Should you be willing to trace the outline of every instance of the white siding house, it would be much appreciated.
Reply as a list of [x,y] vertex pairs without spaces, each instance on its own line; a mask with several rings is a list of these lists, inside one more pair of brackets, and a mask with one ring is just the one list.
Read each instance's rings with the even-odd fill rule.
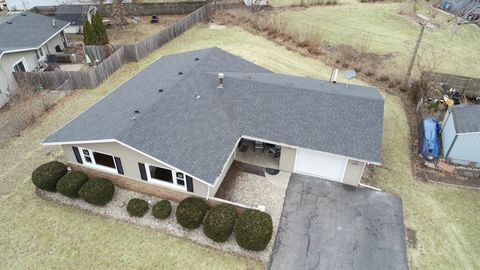
[[480,167],[480,105],[463,106],[456,106],[450,109],[445,117],[444,125],[442,129],[442,144],[444,157],[451,162],[457,164],[468,166]]

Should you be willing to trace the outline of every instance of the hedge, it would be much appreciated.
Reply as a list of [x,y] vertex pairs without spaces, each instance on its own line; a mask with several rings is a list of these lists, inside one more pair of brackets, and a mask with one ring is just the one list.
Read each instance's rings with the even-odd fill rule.
[[89,180],[80,188],[79,193],[80,197],[87,202],[91,204],[98,205],[104,205],[110,201],[113,197],[114,191],[115,189],[113,184],[110,180],[103,178],[97,178]]
[[209,212],[205,220],[203,229],[206,236],[216,242],[225,242],[230,236],[233,230],[236,218],[236,211],[234,207],[230,205],[225,204],[221,204],[212,208]]
[[238,245],[247,250],[258,251],[264,250],[267,246],[272,236],[273,227],[272,223],[272,219],[270,215],[264,212],[259,211],[251,209],[247,209],[241,214],[234,227],[235,236],[237,241]]
[[68,172],[67,167],[63,163],[56,161],[51,161],[40,166],[32,172],[32,181],[36,187],[43,190],[52,191],[52,192],[56,191],[57,182]]
[[168,218],[171,214],[172,208],[170,202],[167,200],[161,200],[153,206],[152,210],[152,214],[155,218],[160,219],[164,219]]
[[58,182],[56,186],[57,190],[63,195],[72,198],[78,198],[79,196],[78,192],[83,185],[84,184],[88,181],[88,176],[84,173],[80,171],[74,171],[76,172],[71,172],[62,177]]
[[130,199],[127,205],[127,210],[131,217],[132,216],[139,217],[143,217],[148,210],[149,210],[149,206],[147,202],[145,200],[138,198],[132,198],[134,199]]
[[204,199],[194,197],[190,197],[181,201],[177,207],[176,218],[178,223],[185,228],[191,229],[195,229],[199,227],[206,213],[208,206]]

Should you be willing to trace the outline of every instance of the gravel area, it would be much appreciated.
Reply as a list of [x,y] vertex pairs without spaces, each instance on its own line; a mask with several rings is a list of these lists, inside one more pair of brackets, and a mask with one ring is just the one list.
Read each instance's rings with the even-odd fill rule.
[[[234,162],[222,183],[216,195],[216,197],[254,207],[261,205],[265,207],[265,211],[271,215],[273,223],[273,238],[275,237],[280,220],[285,197],[286,187],[280,187],[273,184],[264,176],[247,172],[245,172],[244,164],[242,163]],[[269,255],[273,247],[273,241],[270,242],[267,248]],[[250,167],[245,171],[251,171]]]
[[[116,187],[113,200],[104,206],[97,206],[91,205],[80,199],[72,199],[58,193],[45,191],[37,189],[36,193],[39,197],[66,205],[72,207],[84,210],[93,214],[125,222],[134,224],[151,229],[158,229],[183,239],[188,239],[200,245],[236,255],[245,257],[259,261],[267,265],[270,256],[275,236],[275,231],[267,249],[260,252],[247,251],[238,246],[235,240],[233,232],[227,241],[223,243],[216,243],[204,235],[202,226],[194,230],[185,229],[178,224],[175,219],[175,211],[178,203],[171,201],[172,207],[172,213],[170,217],[164,220],[159,220],[153,217],[150,210],[143,218],[131,217],[126,210],[126,205],[131,198],[141,198],[149,202],[150,208],[161,199],[161,198],[140,193]],[[278,225],[278,221],[274,221],[274,230]]]

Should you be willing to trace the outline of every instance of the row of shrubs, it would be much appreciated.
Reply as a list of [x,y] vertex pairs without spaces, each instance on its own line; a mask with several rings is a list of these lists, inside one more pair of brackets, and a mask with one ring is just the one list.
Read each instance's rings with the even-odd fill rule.
[[[189,197],[179,203],[176,210],[176,220],[183,227],[189,229],[197,229],[203,223],[203,230],[206,236],[216,242],[225,242],[234,231],[237,244],[247,250],[260,251],[266,248],[272,236],[273,225],[271,215],[257,210],[247,209],[237,218],[237,211],[232,205],[221,204],[209,209],[205,200],[197,197]],[[110,180],[102,178],[89,179],[85,173],[79,171],[69,172],[64,164],[53,160],[40,166],[32,174],[32,181],[37,188],[52,192],[58,192],[70,198],[81,198],[92,205],[104,205],[112,200],[115,188]],[[139,198],[132,198],[127,205],[127,210],[130,215],[136,217],[143,217],[149,210],[148,202]],[[172,207],[168,200],[161,200],[152,207],[152,215],[158,219],[166,219],[171,215]]]
[[87,202],[94,205],[104,205],[112,200],[115,188],[112,182],[108,179],[102,178],[89,179],[85,173],[78,171],[72,172],[68,172],[66,165],[57,161],[52,161],[39,166],[32,174],[32,181],[37,188],[48,191],[53,192],[57,191],[63,195],[72,198],[81,198]]
[[[227,204],[221,204],[209,209],[205,200],[197,197],[190,197],[181,201],[178,205],[176,211],[176,221],[183,227],[189,229],[197,229],[203,223],[203,231],[207,237],[216,242],[225,242],[234,231],[237,243],[243,248],[247,250],[258,251],[264,250],[267,246],[272,236],[273,226],[271,216],[268,214],[257,210],[247,209],[237,218],[236,208]],[[130,215],[136,217],[142,217],[149,211],[149,205],[147,201],[139,198],[132,198],[127,205],[127,210]],[[169,200],[162,200],[153,206],[152,211],[152,215],[159,219],[165,219],[170,216],[172,208]]]

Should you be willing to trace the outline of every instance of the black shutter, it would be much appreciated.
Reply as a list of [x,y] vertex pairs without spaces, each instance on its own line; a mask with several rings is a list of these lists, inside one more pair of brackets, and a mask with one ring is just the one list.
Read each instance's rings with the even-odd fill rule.
[[75,156],[78,163],[83,164],[82,157],[81,159],[80,153],[78,148],[74,146],[72,146],[73,151]]
[[193,186],[192,177],[191,177],[187,175],[186,176],[186,181],[187,187],[187,191],[191,192],[195,191],[193,189]]
[[115,161],[115,162],[117,169],[118,174],[119,174],[123,175],[124,173],[121,161],[122,160],[118,157],[114,157]]
[[139,168],[141,177],[141,179],[147,181],[147,177],[146,173],[145,164],[142,163],[138,163]]

